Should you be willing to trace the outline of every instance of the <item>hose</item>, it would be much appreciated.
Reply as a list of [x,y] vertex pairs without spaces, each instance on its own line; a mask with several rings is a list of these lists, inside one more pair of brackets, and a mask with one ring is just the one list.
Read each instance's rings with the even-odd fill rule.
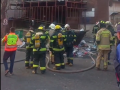
[[[47,61],[46,66],[46,68],[50,71],[60,73],[67,73],[65,74],[70,73],[77,73],[84,72],[90,70],[95,67],[95,59],[90,55],[92,54],[88,53],[90,57],[93,62],[93,65],[87,68],[79,70],[67,71],[63,71],[51,69],[49,66],[50,60],[48,56],[46,56]],[[19,62],[25,61],[25,59],[21,59],[23,60],[14,61],[14,63]],[[4,64],[2,63],[0,63],[0,64]],[[9,61],[8,63],[10,63]],[[23,51],[22,50],[22,52],[23,52]]]
[[93,62],[93,65],[87,68],[79,70],[67,71],[63,71],[51,69],[49,66],[50,60],[47,56],[46,59],[47,57],[47,61],[46,65],[47,69],[53,72],[62,73],[67,73],[65,74],[70,73],[77,73],[84,72],[90,70],[95,67],[95,59],[90,55],[92,54],[88,53],[90,57]]
[[[25,59],[21,59],[23,60],[14,61],[14,63],[19,62],[25,61]],[[0,63],[1,64],[3,64],[3,62]],[[8,63],[10,63],[9,61]]]

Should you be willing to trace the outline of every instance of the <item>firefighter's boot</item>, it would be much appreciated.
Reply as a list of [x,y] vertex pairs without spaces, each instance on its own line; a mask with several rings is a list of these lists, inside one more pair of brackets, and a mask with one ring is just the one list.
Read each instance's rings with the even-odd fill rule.
[[41,70],[41,74],[45,74],[46,70]]
[[25,61],[25,68],[27,69],[31,68],[29,66],[29,61]]
[[30,68],[33,69],[33,61],[31,61],[30,64]]
[[99,72],[100,69],[101,71],[100,66],[99,64],[96,68]]
[[61,65],[61,69],[65,69],[65,65]]
[[62,68],[60,66],[56,66],[52,68],[55,70],[60,70]]
[[37,74],[37,68],[33,68],[32,74],[33,72],[33,74]]
[[70,59],[70,61],[69,66],[73,66],[73,59]]
[[68,58],[66,65],[69,65],[70,64],[70,60]]

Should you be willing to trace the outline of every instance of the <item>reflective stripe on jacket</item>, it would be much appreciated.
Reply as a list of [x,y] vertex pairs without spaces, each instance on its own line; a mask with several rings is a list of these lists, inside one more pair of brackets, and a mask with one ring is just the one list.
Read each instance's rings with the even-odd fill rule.
[[18,36],[14,33],[9,33],[8,35],[4,36],[4,39],[3,37],[2,42],[6,43],[5,44],[5,51],[16,51],[17,50],[17,46]]
[[61,46],[59,46],[57,42],[58,38],[58,33],[62,33],[62,38],[64,43],[66,40],[66,35],[64,35],[64,33],[59,30],[60,31],[55,31],[53,35],[51,36],[50,41],[50,47],[54,50],[52,51],[61,52],[59,51],[64,51],[64,44]]
[[33,36],[31,42],[29,43],[33,43],[33,52],[40,51],[38,52],[43,52],[47,51],[46,45],[49,41],[49,36],[44,33],[42,33],[44,34],[40,36],[40,40],[42,41],[39,48],[36,49],[35,46],[35,35]]

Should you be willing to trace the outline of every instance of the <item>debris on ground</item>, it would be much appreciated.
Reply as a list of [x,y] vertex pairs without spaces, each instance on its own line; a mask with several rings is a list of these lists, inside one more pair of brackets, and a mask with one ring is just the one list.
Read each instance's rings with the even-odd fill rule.
[[[73,53],[74,57],[79,57],[77,58],[82,57],[84,57],[90,55],[88,54],[95,55],[96,55],[97,47],[97,46],[90,43],[88,43],[84,40],[82,40],[78,46],[74,46],[74,48]],[[92,41],[91,40],[91,42],[92,42]]]

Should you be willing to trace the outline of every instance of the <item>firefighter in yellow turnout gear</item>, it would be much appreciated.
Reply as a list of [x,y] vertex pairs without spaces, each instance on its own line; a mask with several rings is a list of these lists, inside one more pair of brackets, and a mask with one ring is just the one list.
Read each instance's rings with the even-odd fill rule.
[[[30,42],[32,38],[33,35],[34,37],[34,32],[32,28],[27,32],[27,33],[24,38],[23,41],[27,42],[26,43],[26,56],[25,65],[26,69],[32,68],[30,69],[34,68],[32,67],[33,65],[33,43]],[[31,58],[31,62],[30,60]]]
[[100,64],[102,56],[103,54],[104,60],[104,70],[107,70],[108,66],[107,59],[108,61],[108,54],[110,50],[110,44],[113,40],[112,36],[110,31],[106,29],[106,24],[103,24],[101,29],[97,32],[96,39],[96,40],[98,47],[98,55],[96,61],[96,66],[97,70],[100,70]]
[[53,54],[54,53],[55,69],[54,67],[54,69],[58,70],[66,68],[65,67],[63,53],[65,52],[64,43],[65,39],[66,41],[65,36],[65,34],[64,36],[61,30],[61,26],[60,25],[56,25],[55,27],[55,31],[51,37],[50,40],[51,38],[50,43],[50,52],[51,50]]
[[44,74],[46,70],[46,62],[45,61],[46,57],[46,53],[47,49],[46,46],[48,42],[49,38],[45,33],[44,27],[40,26],[41,27],[38,27],[39,32],[36,32],[35,36],[33,37],[32,38],[31,42],[32,42],[34,46],[33,50],[34,56],[33,66],[33,70],[32,73],[36,74],[37,73],[37,69],[39,66],[40,64],[40,69],[42,74]]

